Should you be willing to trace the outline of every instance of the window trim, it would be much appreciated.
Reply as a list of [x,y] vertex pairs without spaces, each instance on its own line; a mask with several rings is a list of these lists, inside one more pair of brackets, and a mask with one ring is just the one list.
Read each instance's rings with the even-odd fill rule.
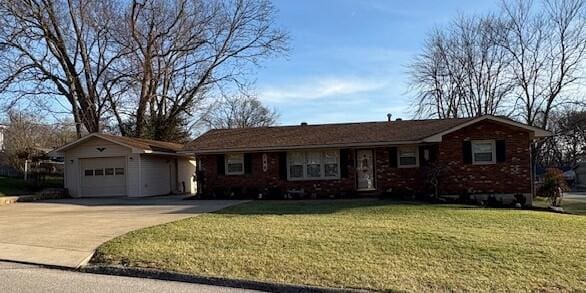
[[[226,153],[224,157],[224,165],[225,175],[231,175],[229,176],[240,175],[244,175],[245,171],[244,160],[244,153]],[[236,155],[240,156],[240,160],[239,162],[242,166],[242,171],[236,172],[230,172],[229,168],[228,167],[228,161],[229,161],[228,157],[231,156],[233,156]]]
[[[397,167],[400,168],[416,168],[420,166],[419,157],[419,146],[417,145],[410,145],[406,146],[401,146],[397,147]],[[409,148],[415,148],[415,159],[416,163],[414,164],[406,165],[402,165],[401,162],[401,151],[402,149],[406,149]]]
[[[470,145],[471,149],[472,157],[472,164],[475,165],[489,165],[496,164],[496,140],[472,140]],[[474,146],[476,144],[487,144],[485,143],[489,143],[491,144],[492,160],[490,161],[476,161]]]
[[[341,177],[341,166],[340,158],[341,154],[340,149],[312,149],[310,150],[299,150],[287,151],[286,155],[287,181],[304,181],[327,180],[339,180]],[[307,154],[312,152],[319,152],[321,156],[320,163],[320,177],[307,177]],[[304,158],[303,169],[303,177],[291,177],[290,170],[290,157],[291,153],[302,153]],[[333,151],[337,152],[336,163],[338,167],[336,176],[325,176],[325,152],[329,151]]]

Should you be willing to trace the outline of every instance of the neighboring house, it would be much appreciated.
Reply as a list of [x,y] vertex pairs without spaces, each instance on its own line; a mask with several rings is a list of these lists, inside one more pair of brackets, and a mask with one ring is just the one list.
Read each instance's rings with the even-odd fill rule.
[[319,197],[390,192],[409,194],[429,192],[426,177],[432,167],[441,168],[439,189],[442,194],[512,195],[521,193],[527,196],[530,205],[532,198],[532,173],[530,147],[533,141],[551,135],[549,132],[504,118],[486,115],[481,117],[458,119],[414,120],[356,123],[290,126],[211,130],[185,146],[185,152],[195,154],[199,167],[199,193],[212,195],[241,193],[250,196],[270,192],[278,193],[299,192]]
[[184,146],[180,144],[94,133],[84,137],[74,142],[57,149],[52,153],[64,153],[65,186],[73,197],[100,196],[130,196],[128,197],[163,195],[173,193],[195,193],[195,183],[193,179],[195,171],[195,162],[192,155],[178,153]]

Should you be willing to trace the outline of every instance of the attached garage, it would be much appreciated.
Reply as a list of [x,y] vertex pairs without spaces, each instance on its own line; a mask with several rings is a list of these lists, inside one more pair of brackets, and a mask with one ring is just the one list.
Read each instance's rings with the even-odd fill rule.
[[65,161],[65,186],[72,197],[96,197],[125,196],[134,197],[163,195],[180,193],[195,194],[195,161],[192,156],[178,153],[184,145],[157,141],[94,133],[82,138],[55,151],[63,154]]
[[125,157],[107,157],[103,158],[79,158],[81,183],[81,194],[88,196],[126,196],[126,161]]

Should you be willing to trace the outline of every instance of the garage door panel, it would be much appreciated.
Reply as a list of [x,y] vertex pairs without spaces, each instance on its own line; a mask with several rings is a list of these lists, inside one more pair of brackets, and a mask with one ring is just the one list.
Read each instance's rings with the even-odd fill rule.
[[81,196],[122,196],[126,195],[126,174],[125,157],[113,157],[111,158],[96,158],[80,159],[81,175]]

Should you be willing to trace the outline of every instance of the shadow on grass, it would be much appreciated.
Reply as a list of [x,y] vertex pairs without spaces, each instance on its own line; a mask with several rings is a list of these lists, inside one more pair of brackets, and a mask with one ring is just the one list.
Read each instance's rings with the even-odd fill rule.
[[345,211],[350,211],[357,208],[367,208],[386,207],[393,206],[397,207],[402,206],[425,206],[426,209],[440,209],[451,208],[474,209],[481,209],[482,207],[472,205],[452,204],[437,204],[423,201],[407,200],[398,200],[384,199],[369,198],[365,199],[344,199],[322,200],[277,200],[255,201],[234,206],[214,212],[215,214],[230,215],[300,215],[323,214],[332,214]]

